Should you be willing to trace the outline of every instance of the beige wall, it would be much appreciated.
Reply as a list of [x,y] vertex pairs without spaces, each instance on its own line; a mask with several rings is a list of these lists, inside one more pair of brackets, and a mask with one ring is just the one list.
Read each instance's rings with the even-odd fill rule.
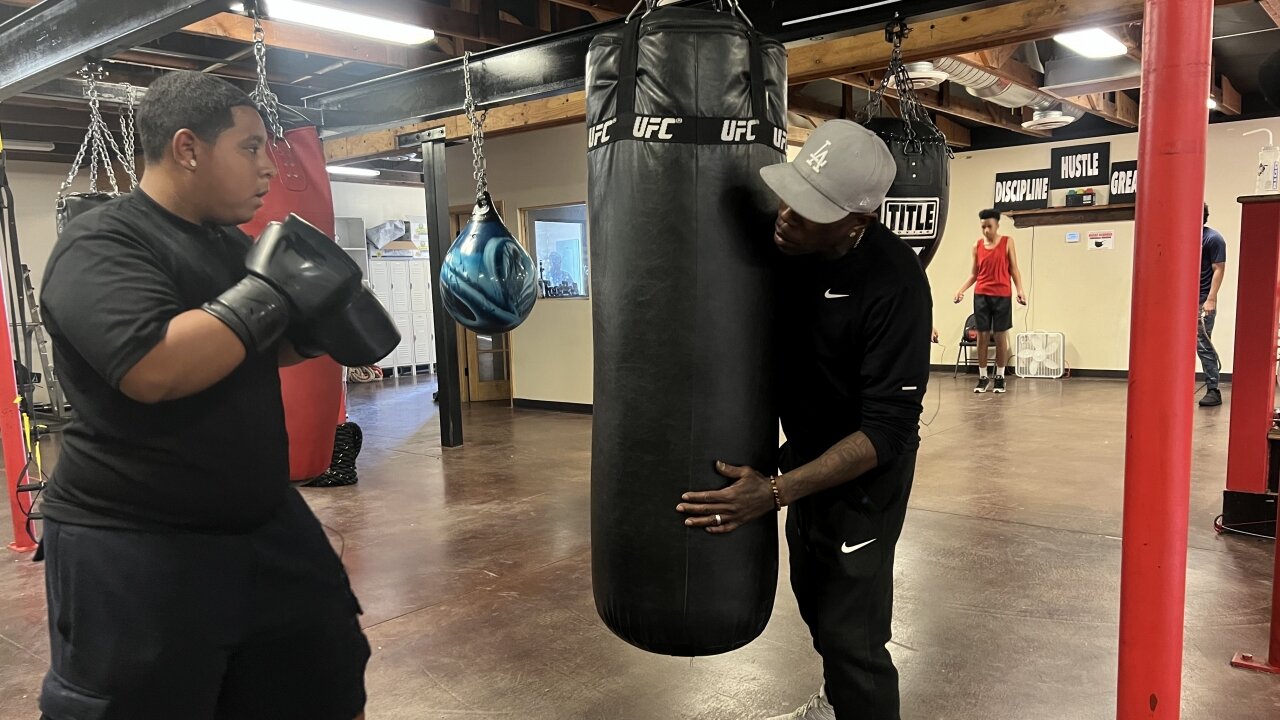
[[[54,206],[59,189],[70,167],[55,163],[11,162],[7,164],[7,175],[13,193],[22,262],[31,268],[33,286],[38,294],[44,271],[56,240],[56,230]],[[87,176],[82,172],[71,189],[87,190]],[[47,395],[42,386],[36,388],[35,398],[37,402],[47,401]],[[36,372],[42,371],[38,358],[33,361]],[[101,183],[109,189],[104,177]],[[15,310],[9,308],[10,315]],[[6,275],[5,282],[10,282]]]
[[[1134,222],[1124,222],[1017,229],[1006,218],[1001,231],[1016,239],[1023,279],[1031,294],[1029,307],[1015,306],[1015,333],[1029,328],[1063,332],[1067,342],[1067,360],[1072,368],[1127,370],[1133,264]],[[972,310],[972,290],[960,306],[950,300],[968,274],[971,248],[979,233],[977,211],[992,205],[995,173],[1048,168],[1052,146],[1110,141],[1112,162],[1137,158],[1137,134],[1110,137],[958,154],[953,162],[949,220],[942,245],[929,269],[935,304],[935,322],[948,349],[944,361],[954,361],[956,344],[965,318]],[[1236,278],[1239,241],[1239,196],[1253,192],[1253,169],[1262,136],[1241,137],[1243,132],[1266,126],[1280,134],[1280,122],[1269,120],[1210,125],[1205,199],[1211,207],[1210,225],[1224,234],[1228,249],[1227,271],[1219,297],[1219,309],[1214,338],[1226,372],[1232,367],[1236,305]],[[1064,242],[1067,231],[1115,230],[1115,251],[1102,251]],[[1199,237],[1188,237],[1187,242],[1199,243]]]
[[[59,189],[70,167],[57,163],[9,162],[6,170],[14,198],[22,261],[31,268],[33,281],[38,291],[45,268],[56,238],[56,230],[54,206]],[[87,190],[85,174],[81,173],[72,190]],[[110,189],[104,178],[100,183]]]
[[366,230],[387,221],[400,219],[412,215],[421,216],[426,214],[425,193],[423,188],[388,186],[343,182],[332,182],[335,217],[356,217],[364,220]]
[[[588,299],[551,299],[539,298],[529,319],[512,333],[513,397],[524,399],[588,404],[592,402],[593,364],[591,305]],[[503,204],[507,226],[520,237],[520,209],[552,205],[586,202],[586,136],[583,124],[488,139],[485,144],[491,196]],[[475,186],[471,171],[472,167],[470,144],[451,147],[447,153],[450,205],[467,205],[474,202]]]

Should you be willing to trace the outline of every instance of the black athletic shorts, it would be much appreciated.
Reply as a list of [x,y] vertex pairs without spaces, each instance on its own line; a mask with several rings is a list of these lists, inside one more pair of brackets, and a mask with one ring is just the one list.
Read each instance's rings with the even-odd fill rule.
[[371,650],[357,622],[360,610],[343,569],[319,523],[296,490],[290,490],[278,514],[265,525],[247,534],[148,533],[45,522],[43,538],[51,645],[51,668],[42,688],[40,707],[47,720],[353,720],[365,708],[364,669]]
[[1012,317],[1012,301],[1010,296],[995,296],[974,294],[974,312],[976,329],[983,332],[1002,332],[1010,330],[1013,326]]

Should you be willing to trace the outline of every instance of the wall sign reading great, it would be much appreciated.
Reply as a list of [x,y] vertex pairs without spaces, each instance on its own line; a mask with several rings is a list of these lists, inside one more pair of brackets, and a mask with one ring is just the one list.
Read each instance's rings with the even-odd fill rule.
[[1060,207],[1076,207],[1106,204],[1134,203],[1136,199],[1137,179],[1137,162],[1130,160],[1111,163],[1109,143],[1093,143],[1052,149],[1050,153],[1051,166],[1045,169],[999,173],[995,176],[993,208],[1002,211],[1019,211]]
[[1124,161],[1113,163],[1112,167],[1110,185],[1110,204],[1136,203],[1137,181],[1137,160],[1132,161]]

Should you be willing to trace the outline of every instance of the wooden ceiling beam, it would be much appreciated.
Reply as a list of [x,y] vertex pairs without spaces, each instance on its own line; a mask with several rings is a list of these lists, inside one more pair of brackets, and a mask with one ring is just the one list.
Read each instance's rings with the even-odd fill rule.
[[984,70],[1024,87],[1040,88],[1044,80],[1043,75],[1024,63],[1012,59],[1012,54],[1018,46],[1001,46],[996,48],[952,55],[951,57],[973,67]]
[[[1038,90],[1043,83],[1043,76],[1022,62],[1011,59],[1012,52],[1007,53],[992,51],[977,51],[970,53],[958,54],[951,57],[972,67],[980,69],[1021,86]],[[1114,105],[1100,103],[1092,105],[1080,103],[1048,91],[1040,90],[1046,94],[1060,99],[1062,104],[1083,112],[1089,112],[1111,122],[1128,127],[1136,127],[1137,120],[1136,113],[1132,119],[1116,114]],[[1003,46],[996,51],[1002,51],[1010,46]]]
[[1128,127],[1137,127],[1138,121],[1138,104],[1125,93],[1121,91],[1113,93],[1098,93],[1064,98],[1064,101],[1084,108],[1088,112],[1095,114],[1111,122]]
[[[490,10],[482,3],[459,8],[442,6],[425,0],[377,0],[362,5],[368,5],[370,14],[385,19],[432,29],[438,34],[493,45],[509,44],[542,36],[547,32],[520,23],[509,15]],[[353,3],[348,0],[308,0],[351,12]],[[488,10],[489,18],[483,17]]]
[[[1024,129],[1017,120],[999,112],[1003,109],[986,102],[981,109],[957,103],[935,89],[915,91],[918,99],[923,106],[937,112],[1010,131],[1041,138],[1050,137],[1048,132]],[[865,77],[860,75],[848,75],[832,78],[837,81],[866,89],[871,89]],[[898,98],[897,93],[888,88],[885,92],[886,97]]]
[[[1142,19],[1145,0],[1073,0],[1069,3],[1058,0],[1019,0],[986,8],[910,23],[915,30],[903,43],[903,59],[907,62],[929,60],[939,57],[1044,39],[1060,32],[1092,26],[1121,24]],[[883,30],[876,30],[793,48],[789,50],[788,73],[791,82],[804,82],[879,69],[888,65],[891,47],[884,39]],[[1216,6],[1235,4],[1249,0],[1215,0]]]
[[538,29],[545,32],[551,32],[553,29],[552,0],[537,0],[538,24]]
[[1237,116],[1242,113],[1242,97],[1226,75],[1217,75],[1211,89],[1210,97],[1217,102],[1216,110],[1224,115]]
[[939,113],[934,118],[935,124],[947,139],[948,145],[959,148],[967,148],[972,146],[971,132],[969,128],[951,119],[943,114]]
[[[400,68],[418,67],[443,58],[437,53],[424,47],[409,47],[359,38],[353,36],[278,22],[263,20],[267,47]],[[251,44],[254,33],[253,21],[247,17],[231,13],[222,13],[185,27],[182,32],[199,36],[211,37]]]
[[1278,27],[1280,27],[1280,0],[1259,0],[1259,3],[1267,14]]
[[842,108],[809,97],[801,93],[796,89],[791,89],[788,94],[788,110],[803,115],[825,119],[834,119],[843,117]]
[[627,15],[635,7],[635,3],[628,0],[551,0],[557,4],[589,12],[598,19],[609,19]]

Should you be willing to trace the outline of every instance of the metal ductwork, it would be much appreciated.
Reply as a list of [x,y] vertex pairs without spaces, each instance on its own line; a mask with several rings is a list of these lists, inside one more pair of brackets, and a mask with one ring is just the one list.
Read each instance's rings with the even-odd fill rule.
[[1031,107],[1040,117],[1029,127],[1047,129],[1051,120],[1056,123],[1052,127],[1059,127],[1079,119],[1084,113],[1079,108],[1061,103],[1060,99],[1033,88],[1029,88],[999,77],[955,58],[947,57],[932,61],[936,69],[947,73],[951,82],[964,86],[975,97],[1008,108]]

